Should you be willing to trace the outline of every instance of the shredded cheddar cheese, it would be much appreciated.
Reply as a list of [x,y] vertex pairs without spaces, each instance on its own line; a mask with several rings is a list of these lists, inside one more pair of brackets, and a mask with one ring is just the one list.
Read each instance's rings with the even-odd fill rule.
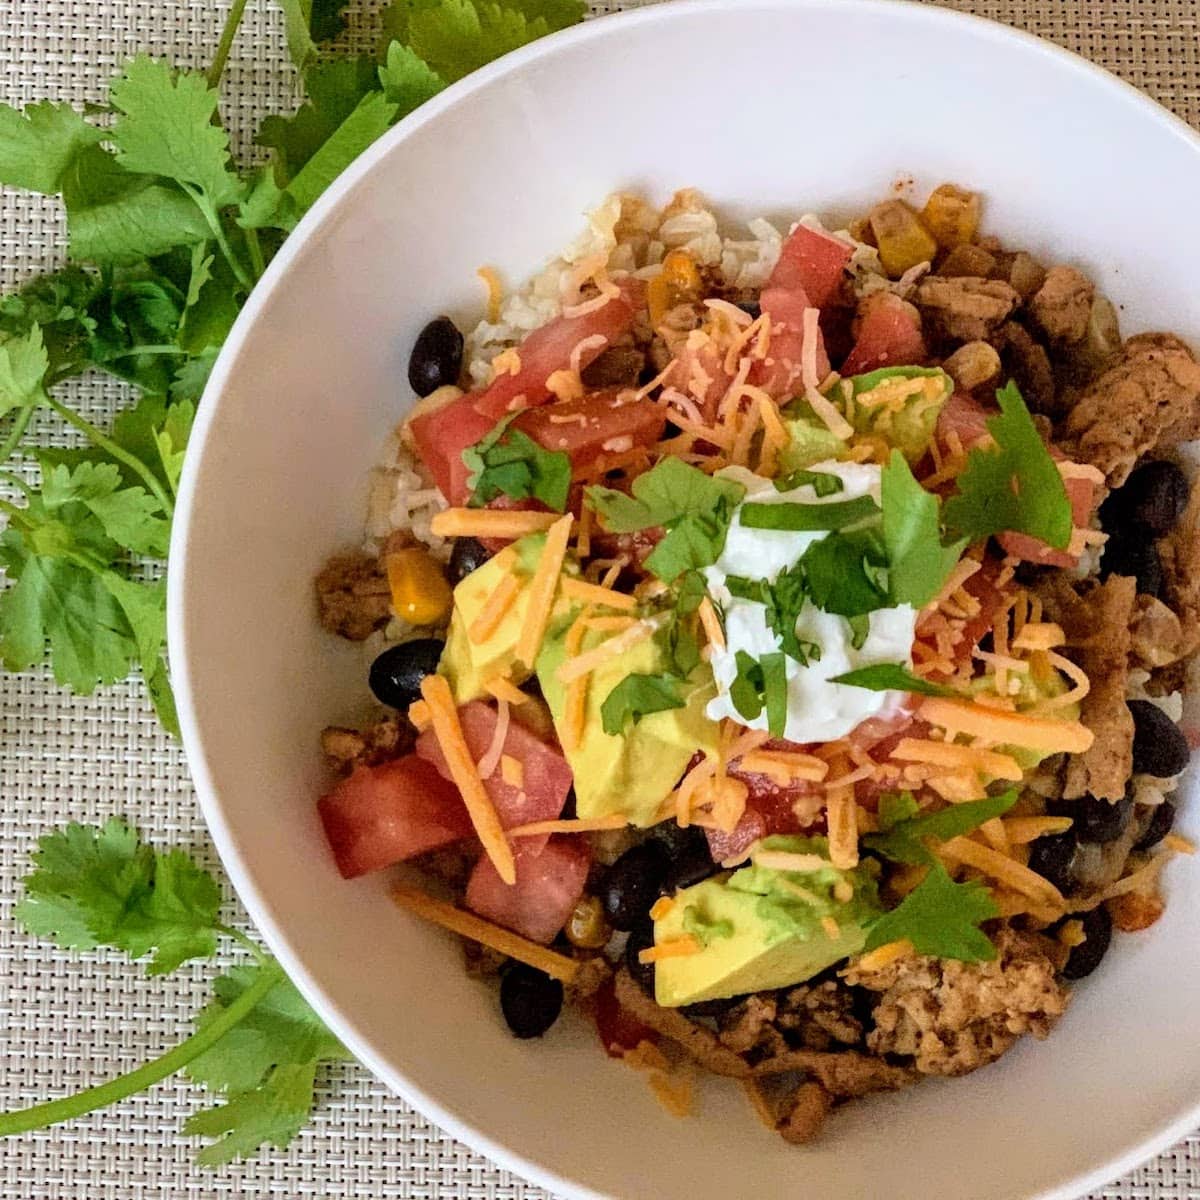
[[831,790],[827,796],[826,805],[830,858],[833,865],[841,869],[851,869],[859,863],[857,817],[857,809],[852,788],[844,787]]
[[524,765],[522,761],[507,754],[501,754],[499,767],[501,778],[506,785],[519,789],[524,786]]
[[1062,910],[1065,905],[1064,897],[1053,884],[1024,865],[980,843],[964,837],[958,837],[945,842],[938,848],[941,855],[951,861],[972,867],[1000,882],[1012,890],[1029,897],[1036,902]]
[[1005,817],[1003,821],[1009,842],[1015,845],[1026,845],[1041,837],[1063,833],[1073,825],[1073,819],[1069,817],[1041,816],[1043,817]]
[[544,548],[539,558],[536,570],[528,586],[528,603],[526,611],[526,621],[516,646],[515,658],[532,669],[542,644],[570,535],[573,519],[569,513],[556,519],[548,529]]
[[576,578],[568,577],[562,580],[562,594],[568,598],[590,604],[626,611],[634,610],[637,606],[637,600],[633,595],[621,592]]
[[506,675],[496,675],[485,683],[485,689],[498,701],[502,700],[512,706],[517,707],[529,702],[531,697],[514,684]]
[[702,948],[698,940],[692,934],[686,934],[640,950],[638,956],[639,962],[643,964],[649,964],[665,959],[676,957],[686,957],[699,953]]
[[887,943],[859,957],[854,966],[857,971],[873,972],[882,969],[890,964],[914,953],[914,946],[907,938]]
[[593,649],[575,657],[565,659],[556,672],[558,680],[566,684],[590,674],[598,667],[613,658],[618,657],[641,642],[649,638],[663,626],[666,617],[661,614],[657,617],[642,619],[632,626],[608,639]]
[[511,608],[521,588],[521,578],[514,574],[506,574],[501,578],[468,628],[467,635],[471,642],[478,645],[483,643],[493,636]]
[[654,921],[660,921],[670,913],[675,906],[676,902],[673,897],[664,895],[658,898],[649,910],[649,916]]
[[433,674],[425,677],[421,684],[422,696],[428,706],[433,730],[445,759],[453,781],[460,791],[469,816],[485,851],[502,880],[510,885],[515,882],[516,876],[513,853],[466,742],[448,683],[443,676]]
[[510,837],[537,836],[547,834],[569,834],[591,832],[610,831],[624,828],[628,822],[619,813],[607,816],[592,818],[562,818],[534,822],[515,827],[507,831]]
[[751,855],[751,859],[756,866],[779,871],[808,873],[833,867],[833,863],[817,854],[797,853],[783,851],[755,850]]
[[488,291],[487,310],[487,318],[490,323],[497,324],[500,320],[503,297],[503,287],[497,271],[491,265],[478,268],[477,275],[484,283]]
[[561,518],[553,513],[492,509],[448,508],[434,515],[431,521],[431,530],[436,536],[447,538],[464,537],[512,539],[547,530]]
[[429,706],[424,700],[417,700],[410,705],[407,714],[410,722],[419,733],[428,728],[431,720]]
[[1090,747],[1094,739],[1093,733],[1078,722],[1045,719],[965,701],[936,697],[927,697],[921,703],[917,714],[923,719],[954,734],[964,734],[1004,745],[1014,745],[1050,753],[1081,753]]
[[925,763],[939,766],[977,770],[995,779],[1019,781],[1023,778],[1023,772],[1019,764],[1011,756],[975,747],[955,744],[950,742],[911,738],[903,738],[889,755],[893,760]]

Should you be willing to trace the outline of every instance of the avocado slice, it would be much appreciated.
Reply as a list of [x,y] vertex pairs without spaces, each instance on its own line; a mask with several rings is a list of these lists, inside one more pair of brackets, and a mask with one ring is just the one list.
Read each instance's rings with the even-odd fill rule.
[[[695,753],[717,750],[718,726],[705,715],[705,707],[715,692],[708,666],[700,666],[682,686],[686,701],[683,708],[648,714],[616,736],[603,732],[600,708],[612,689],[631,673],[660,673],[666,669],[665,653],[654,639],[647,639],[601,665],[589,676],[583,733],[576,747],[564,751],[574,774],[577,816],[585,819],[620,814],[636,825],[649,825],[665,797],[675,788]],[[566,690],[555,674],[565,655],[565,639],[569,622],[561,622],[548,632],[537,662],[537,677],[558,729],[564,719]],[[592,631],[583,640],[584,651],[598,645],[605,635]]]
[[[876,433],[885,438],[888,444],[900,449],[910,464],[916,464],[928,450],[941,411],[955,388],[951,377],[939,368],[901,366],[880,369],[850,378],[853,398],[844,405],[847,417],[858,433]],[[895,407],[894,397],[901,397],[900,408]]]
[[[655,971],[656,1001],[661,1006],[674,1007],[795,985],[864,948],[869,924],[882,912],[872,867],[864,863],[850,871],[827,867],[814,871],[782,871],[759,866],[746,867],[727,877],[715,877],[675,893],[675,903],[654,925],[656,945],[691,934],[702,945],[699,953],[659,959]],[[828,857],[828,839],[778,835],[760,842],[760,849]],[[834,936],[822,921],[831,917],[837,926]],[[849,898],[837,900],[835,889]]]

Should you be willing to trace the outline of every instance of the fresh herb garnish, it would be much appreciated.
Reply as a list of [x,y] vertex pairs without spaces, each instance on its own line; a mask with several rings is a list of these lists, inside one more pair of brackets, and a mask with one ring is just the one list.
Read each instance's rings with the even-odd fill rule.
[[1032,419],[1017,386],[1011,382],[996,393],[1001,412],[988,420],[987,427],[996,445],[971,449],[965,467],[957,479],[957,492],[946,501],[943,511],[947,528],[973,541],[998,533],[1010,531],[1028,534],[1062,550],[1070,541],[1073,526],[1071,507],[1061,476]]
[[726,579],[726,586],[733,596],[763,604],[766,609],[766,622],[779,639],[784,652],[802,665],[821,660],[821,649],[817,643],[807,640],[801,641],[796,632],[796,623],[807,597],[803,568],[798,565],[779,574],[773,583],[762,580],[752,580],[732,575]]
[[867,848],[897,862],[913,865],[930,864],[935,859],[923,841],[927,838],[944,841],[967,834],[987,822],[1008,812],[1017,801],[1017,792],[1011,789],[996,796],[973,801],[953,804],[935,813],[921,814],[911,795],[885,796],[880,800],[880,833],[864,835],[863,843]]
[[744,487],[732,480],[713,477],[670,456],[633,481],[631,495],[601,486],[588,487],[586,497],[607,530],[618,534],[660,526],[665,527],[665,535],[645,560],[645,567],[668,584],[687,572],[715,563],[723,548],[733,510],[745,493]]
[[833,677],[829,681],[874,691],[895,690],[930,696],[946,696],[954,694],[953,690],[917,676],[901,663],[881,663],[855,669]]
[[791,532],[839,530],[878,514],[879,509],[871,496],[861,496],[853,499],[820,504],[805,504],[792,502],[764,503],[747,502],[740,508],[739,523],[748,528]]
[[782,492],[794,490],[804,486],[811,486],[818,499],[841,492],[845,488],[841,478],[835,474],[814,471],[807,469],[800,469],[774,481],[774,485],[777,491]]
[[602,726],[605,733],[611,735],[621,735],[629,722],[636,724],[642,717],[655,713],[685,707],[680,691],[680,680],[671,675],[634,673],[627,676],[612,689],[601,705]]
[[812,544],[800,560],[809,597],[818,608],[849,618],[863,616],[889,605],[886,552],[877,528],[832,534]]
[[75,825],[41,839],[17,914],[29,932],[51,938],[63,949],[117,948],[136,958],[149,956],[148,973],[165,974],[194,959],[212,957],[220,936],[233,937],[254,955],[254,965],[237,967],[214,982],[215,999],[197,1016],[195,1033],[164,1055],[128,1074],[71,1096],[0,1115],[0,1138],[78,1117],[138,1093],[181,1070],[222,1097],[225,1102],[194,1115],[185,1125],[185,1133],[219,1139],[198,1150],[201,1165],[220,1165],[268,1144],[284,1147],[307,1122],[314,1100],[314,1079],[321,1064],[350,1057],[283,974],[279,966],[244,935],[219,921],[220,891],[217,882],[181,851],[155,852],[118,819],[97,828]]
[[521,431],[509,427],[519,414],[514,413],[500,421],[482,440],[462,451],[462,461],[471,473],[467,483],[472,491],[471,505],[481,506],[501,494],[520,500],[531,498],[541,501],[554,511],[561,512],[565,510],[571,482],[571,462],[567,453],[547,451]]
[[786,656],[782,653],[770,653],[757,660],[745,651],[738,650],[735,656],[737,674],[729,689],[730,698],[736,710],[747,721],[757,720],[765,707],[769,732],[776,736],[783,736],[787,718],[787,691]]

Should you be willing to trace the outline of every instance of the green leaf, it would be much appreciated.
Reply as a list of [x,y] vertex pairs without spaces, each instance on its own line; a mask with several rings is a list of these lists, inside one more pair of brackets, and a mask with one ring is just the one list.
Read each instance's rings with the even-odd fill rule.
[[799,564],[779,573],[773,583],[733,576],[727,578],[726,585],[733,596],[761,603],[765,606],[767,623],[775,634],[784,652],[802,665],[821,660],[821,648],[816,642],[800,640],[796,633],[796,624],[808,596],[803,567]]
[[966,545],[966,539],[961,539],[947,546],[941,543],[939,498],[920,487],[901,451],[894,449],[881,474],[882,531],[889,562],[889,591],[892,604],[909,604],[919,610],[937,595],[957,563]]
[[143,660],[143,677],[147,692],[159,722],[170,735],[179,738],[180,732],[177,710],[165,662],[161,657],[151,668]]
[[286,39],[290,56],[296,67],[302,70],[308,67],[317,54],[316,42],[329,40],[338,36],[345,26],[344,12],[348,0],[278,0],[284,15]]
[[509,428],[516,414],[499,422],[483,439],[462,451],[462,461],[471,473],[468,479],[473,505],[483,505],[502,493],[516,500],[536,498],[558,513],[565,510],[571,481],[571,461],[567,453],[547,451],[521,431]]
[[1016,385],[1011,382],[996,393],[1001,412],[988,420],[987,427],[995,442],[995,446],[973,448],[957,481],[957,492],[947,500],[942,511],[948,528],[973,541],[1006,531],[1028,534],[1062,550],[1070,541],[1073,526],[1071,506],[1055,463],[1041,438]]
[[23,114],[8,105],[0,105],[0,183],[45,194],[60,192],[65,171],[84,148],[101,141],[102,131],[88,124],[70,105],[44,101],[27,106]]
[[747,528],[794,532],[809,531],[835,531],[867,519],[878,513],[879,509],[871,496],[861,496],[850,500],[816,504],[808,504],[788,502],[776,503],[747,502],[741,506],[738,523]]
[[17,916],[30,932],[51,938],[63,948],[87,949],[108,945],[138,958],[153,954],[147,969],[150,974],[169,973],[191,958],[211,956],[215,951],[220,892],[215,880],[179,850],[159,853],[140,843],[136,834],[116,818],[97,828],[73,824],[41,839],[34,858],[35,870],[24,880],[25,898],[17,907]]
[[163,470],[173,492],[177,491],[189,438],[196,411],[195,404],[190,401],[178,401],[166,411],[162,427],[156,435],[156,441]]
[[45,401],[45,377],[50,365],[41,327],[35,324],[26,335],[9,337],[0,341],[0,416],[19,409],[35,407]]
[[114,571],[105,571],[100,577],[103,584],[119,605],[135,638],[138,657],[142,663],[157,664],[166,637],[166,586],[165,578],[152,582],[130,580]]
[[[48,511],[55,512],[69,505],[78,504],[98,518],[106,536],[120,546],[133,552],[165,558],[169,539],[169,523],[162,514],[158,501],[141,487],[123,487],[121,474],[114,464],[83,462],[71,471],[64,464],[43,469],[42,499]],[[56,514],[70,521],[65,514]]]
[[860,668],[832,677],[830,682],[843,684],[873,691],[895,690],[916,694],[934,696],[946,696],[956,694],[951,689],[914,675],[903,663],[881,663]]
[[633,480],[631,495],[601,486],[592,486],[587,489],[587,499],[609,532],[625,533],[670,523],[688,515],[710,516],[723,501],[730,506],[738,504],[745,494],[744,486],[732,480],[710,476],[674,457],[668,457]]
[[678,607],[671,620],[657,636],[659,643],[662,647],[670,664],[672,675],[681,680],[687,680],[701,661],[700,645],[693,629],[694,622],[688,622],[682,619]]
[[799,469],[786,476],[775,480],[774,485],[777,491],[782,492],[794,490],[808,485],[819,499],[841,492],[844,488],[843,480],[838,476],[827,472],[818,472],[807,469]]
[[602,726],[605,733],[619,736],[631,720],[634,725],[645,715],[684,707],[679,681],[674,676],[659,674],[630,674],[613,687],[601,705]]
[[999,795],[969,802],[953,804],[935,813],[921,815],[912,797],[891,798],[885,807],[881,802],[880,821],[882,832],[864,836],[864,845],[869,849],[894,861],[912,865],[930,864],[935,860],[924,842],[928,837],[942,842],[967,834],[987,822],[1008,812],[1017,801],[1017,792],[1011,789]]
[[88,310],[103,285],[99,277],[75,267],[68,267],[57,271],[35,276],[14,293],[0,297],[0,343],[7,337],[27,337],[35,326],[40,326],[49,363],[48,378],[50,383],[76,374],[85,369],[89,361],[88,342],[96,326]]
[[979,927],[985,921],[1000,915],[985,886],[977,880],[956,885],[940,862],[934,861],[924,879],[898,906],[877,919],[869,929],[865,949],[869,951],[896,940],[909,940],[918,953],[970,962],[991,960],[997,956],[995,946]]
[[243,229],[263,229],[274,228],[289,232],[295,226],[298,216],[293,200],[278,184],[275,171],[269,164],[261,168],[252,178],[247,193],[239,207],[237,222]]
[[389,102],[381,92],[371,92],[366,95],[332,135],[309,159],[288,185],[287,191],[301,213],[305,212],[344,169],[386,131],[397,111],[397,106]]
[[864,615],[887,606],[889,602],[887,589],[881,581],[881,574],[886,566],[886,558],[878,534],[873,531],[857,531],[850,533],[834,533],[812,544],[801,559],[806,588],[814,604],[823,610],[850,618]]
[[206,244],[201,244],[193,248],[195,259],[184,310],[178,325],[177,340],[181,349],[189,355],[198,355],[211,348],[219,348],[229,333],[241,307],[243,292],[224,257],[215,258],[206,252]]
[[176,402],[198,402],[202,395],[218,355],[218,347],[212,346],[194,357],[186,359],[178,369],[170,387],[170,398]]
[[311,0],[310,28],[315,41],[327,41],[336,38],[344,29],[346,24],[344,11],[349,0]]
[[70,257],[77,261],[86,261],[101,266],[129,264],[160,255],[177,246],[189,246],[208,239],[212,232],[195,203],[179,189],[126,171],[110,153],[94,145],[77,156],[64,176],[63,193],[67,211]]
[[557,31],[579,23],[583,20],[586,14],[586,4],[581,0],[505,0],[506,6],[520,10],[530,21],[544,20],[552,31]]
[[176,72],[167,62],[140,55],[129,61],[110,87],[110,99],[119,114],[110,135],[118,150],[118,162],[130,172],[161,176],[198,189],[216,209],[238,202],[241,187],[229,164],[229,137],[221,125],[213,123],[219,96],[200,73]]
[[413,51],[399,42],[393,41],[388,48],[384,65],[379,68],[379,77],[386,99],[397,106],[399,115],[406,115],[446,87],[446,81],[434,71]]
[[780,738],[785,732],[787,714],[786,656],[781,653],[766,654],[758,661],[746,652],[739,650],[735,656],[737,674],[730,688],[730,698],[739,714],[747,721],[754,721],[766,709],[769,732]]

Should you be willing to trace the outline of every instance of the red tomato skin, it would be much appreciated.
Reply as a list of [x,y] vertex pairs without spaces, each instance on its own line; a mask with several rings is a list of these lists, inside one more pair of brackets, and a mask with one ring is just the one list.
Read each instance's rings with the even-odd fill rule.
[[583,893],[591,861],[590,851],[581,837],[553,837],[538,851],[523,844],[534,839],[519,839],[514,848],[516,880],[512,885],[505,884],[486,855],[479,860],[468,882],[465,898],[466,906],[481,916],[542,944],[550,943],[562,928]]
[[905,303],[890,293],[880,293],[864,302],[859,315],[859,327],[854,347],[841,367],[841,374],[847,377],[865,373],[884,367],[921,364],[927,359],[927,349],[920,329],[919,320]]
[[357,877],[455,842],[474,833],[459,791],[422,758],[412,754],[372,767],[359,767],[352,775],[338,782],[318,803],[318,809],[337,867],[345,879]]
[[630,446],[651,446],[661,438],[667,415],[664,407],[648,399],[632,399],[630,389],[607,389],[586,395],[578,400],[562,401],[529,410],[517,418],[513,426],[525,433],[545,449],[568,453],[575,471],[590,465],[603,455],[619,453],[624,439],[630,439]]
[[767,288],[781,288],[803,291],[812,305],[822,309],[836,297],[844,278],[844,272],[852,254],[852,248],[838,238],[803,225],[798,225],[784,241],[779,260],[768,281]]
[[420,458],[449,502],[454,505],[464,505],[471,496],[467,481],[470,473],[462,461],[462,451],[479,441],[494,427],[495,421],[475,410],[472,396],[467,395],[431,413],[416,417],[409,423],[409,429]]

